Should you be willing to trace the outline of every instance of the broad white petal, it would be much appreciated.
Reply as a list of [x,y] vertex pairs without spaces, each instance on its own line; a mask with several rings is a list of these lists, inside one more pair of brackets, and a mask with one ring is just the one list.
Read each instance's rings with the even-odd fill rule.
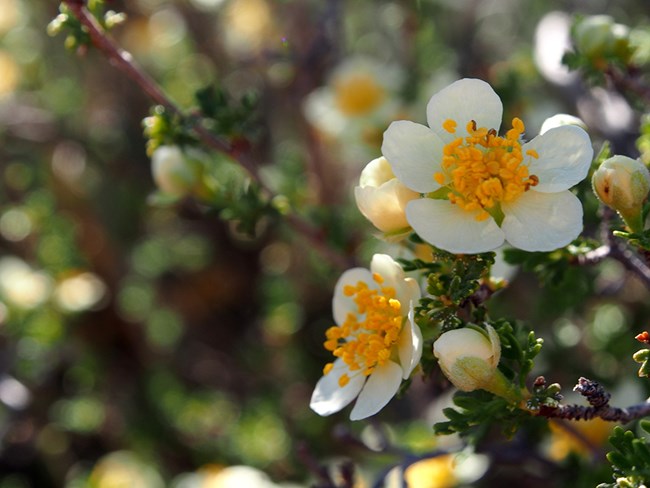
[[385,132],[382,147],[382,153],[390,164],[394,174],[404,185],[417,192],[426,193],[434,191],[441,186],[434,179],[434,174],[439,171],[444,145],[441,139],[428,128],[423,125],[408,121],[397,121],[391,123]]
[[[478,127],[499,130],[502,118],[503,108],[501,100],[488,83],[477,79],[462,79],[453,83],[434,95],[430,100],[427,106],[427,120],[430,127],[446,144],[459,137],[467,136],[466,126],[471,120],[475,121]],[[456,132],[452,135],[443,128],[443,123],[448,119],[452,119],[457,123]]]
[[[347,366],[342,359],[337,359],[332,370],[318,381],[311,398],[310,404],[310,408],[322,416],[327,416],[339,411],[353,401],[357,396],[363,387],[366,377],[362,374],[351,375]],[[338,381],[342,373],[348,373],[350,377],[350,382],[343,387],[339,386]]]
[[377,367],[369,377],[362,389],[352,410],[350,416],[350,420],[358,420],[366,418],[375,414],[381,410],[393,397],[397,392],[401,383],[402,377],[402,368],[394,362],[389,361],[382,366]]
[[529,173],[539,178],[539,184],[534,187],[535,191],[543,193],[553,193],[566,190],[577,184],[585,178],[589,170],[592,161],[593,151],[589,137],[585,131],[578,126],[567,125],[554,128],[523,145],[522,150],[525,158],[529,158],[525,151],[534,150],[539,155],[538,159],[530,158]]
[[335,285],[333,300],[333,313],[334,319],[337,325],[341,325],[345,322],[348,312],[357,313],[357,307],[353,300],[353,297],[347,297],[343,292],[345,285],[355,285],[360,281],[366,282],[370,287],[373,282],[372,275],[368,269],[362,268],[352,268],[343,273]]
[[492,251],[504,243],[504,234],[492,218],[481,221],[476,220],[474,214],[464,210],[446,200],[436,200],[423,198],[408,202],[406,209],[407,220],[422,239],[437,247],[453,253],[471,254]]
[[514,247],[528,251],[551,251],[567,245],[581,233],[583,212],[582,205],[578,198],[569,191],[565,191],[557,193],[540,193],[532,190],[525,193],[514,202],[510,204],[502,206],[505,217],[502,223],[502,228],[505,233],[507,241]]
[[411,302],[409,313],[400,335],[398,343],[398,355],[402,369],[403,379],[407,379],[419,362],[421,358],[423,346],[423,338],[419,327],[414,322],[414,311],[413,307],[415,304]]
[[370,272],[379,274],[384,280],[384,285],[394,287],[398,286],[405,278],[404,272],[400,265],[390,256],[385,254],[374,254],[371,260],[370,267]]

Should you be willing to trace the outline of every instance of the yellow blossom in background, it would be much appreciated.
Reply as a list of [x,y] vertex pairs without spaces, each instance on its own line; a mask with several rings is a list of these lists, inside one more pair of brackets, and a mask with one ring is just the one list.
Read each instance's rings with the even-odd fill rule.
[[454,456],[449,454],[422,460],[412,464],[405,470],[404,477],[409,488],[451,488],[457,485],[458,479],[455,474],[454,467]]
[[268,44],[273,37],[277,38],[277,46],[281,45],[274,22],[271,7],[266,0],[233,0],[224,6],[220,29],[223,34],[223,41],[227,50],[234,56],[253,56],[260,53]]
[[89,486],[93,488],[162,488],[164,484],[160,476],[154,468],[137,458],[133,453],[126,451],[118,451],[109,454],[100,459],[91,472],[89,479]]
[[[17,26],[21,18],[21,12],[19,0],[0,0],[0,35],[4,34]],[[0,68],[0,73],[5,73]]]
[[551,441],[548,449],[548,453],[551,458],[558,461],[563,459],[573,452],[581,456],[588,456],[591,448],[599,448],[605,444],[613,429],[616,424],[599,418],[595,418],[587,421],[576,421],[566,425],[557,421],[552,421],[548,423],[551,431]]
[[0,50],[0,97],[8,95],[14,92],[20,81],[20,69],[14,58],[10,54],[5,51]]

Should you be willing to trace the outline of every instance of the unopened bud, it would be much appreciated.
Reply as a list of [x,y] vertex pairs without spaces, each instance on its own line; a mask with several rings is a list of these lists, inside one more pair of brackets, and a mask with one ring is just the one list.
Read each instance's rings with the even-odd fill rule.
[[642,206],[645,201],[650,190],[650,173],[644,164],[637,160],[624,156],[617,155],[603,162],[594,173],[592,180],[593,190],[601,201],[618,212],[632,232],[641,232],[644,226],[642,220]]
[[541,135],[550,130],[559,127],[569,125],[574,125],[580,127],[586,131],[587,127],[585,123],[579,118],[572,115],[560,113],[548,118],[543,122],[541,128],[539,132]]
[[615,55],[622,56],[626,61],[630,53],[629,32],[629,28],[622,24],[617,24],[611,16],[605,15],[596,15],[586,17],[577,22],[574,28],[574,39],[576,47],[578,51],[594,61],[599,58]]
[[457,388],[463,391],[472,391],[478,389],[488,389],[494,377],[501,355],[500,339],[494,328],[488,325],[485,333],[476,329],[467,327],[450,331],[442,334],[434,344],[434,354],[438,360],[442,371]]
[[173,196],[180,197],[191,194],[200,184],[202,174],[200,162],[195,158],[189,157],[177,146],[160,146],[152,153],[152,175],[155,182],[159,189],[163,192]]
[[370,162],[361,173],[359,185],[355,189],[355,199],[360,212],[381,231],[388,234],[399,233],[410,228],[406,219],[405,210],[406,204],[420,195],[405,186],[394,176],[389,163],[383,156]]

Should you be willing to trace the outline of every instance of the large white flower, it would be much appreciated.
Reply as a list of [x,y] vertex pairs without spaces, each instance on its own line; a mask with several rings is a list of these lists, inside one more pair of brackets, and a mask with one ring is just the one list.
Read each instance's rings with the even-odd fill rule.
[[422,194],[422,198],[411,201],[406,207],[406,219],[420,237],[437,247],[455,253],[479,253],[495,249],[507,241],[513,246],[528,251],[550,251],[566,245],[578,236],[582,228],[582,204],[568,189],[586,177],[593,155],[589,137],[583,129],[571,124],[554,128],[526,143],[521,143],[524,123],[516,118],[504,136],[498,136],[503,109],[500,99],[487,82],[474,79],[463,79],[453,83],[433,96],[427,106],[428,127],[408,121],[393,122],[384,134],[382,153],[390,163],[396,177],[409,188]]
[[415,323],[413,309],[422,294],[417,283],[413,278],[406,278],[401,267],[389,255],[375,254],[372,259],[370,269],[354,268],[345,272],[337,282],[333,302],[333,313],[336,324],[327,330],[325,346],[337,359],[325,366],[323,376],[316,385],[309,405],[318,414],[326,416],[339,411],[357,398],[350,417],[353,421],[373,415],[383,408],[396,393],[403,379],[407,379],[421,358],[422,350],[422,335]]

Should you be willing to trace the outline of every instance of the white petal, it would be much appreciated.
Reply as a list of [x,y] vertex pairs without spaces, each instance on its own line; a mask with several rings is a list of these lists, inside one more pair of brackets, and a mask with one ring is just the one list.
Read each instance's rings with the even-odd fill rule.
[[350,420],[359,420],[374,415],[384,407],[393,397],[397,392],[401,383],[402,377],[402,369],[395,362],[389,361],[382,366],[377,367],[374,371],[368,378],[359,395],[350,415]]
[[419,327],[414,322],[414,311],[413,307],[415,304],[411,303],[409,313],[398,341],[398,355],[402,369],[403,379],[407,379],[419,362],[421,358],[423,346],[423,341],[422,334]]
[[[434,95],[430,100],[427,106],[427,119],[429,126],[441,139],[447,143],[459,137],[467,136],[466,126],[472,119],[476,122],[478,127],[499,130],[503,112],[502,102],[489,84],[481,80],[475,79],[462,79],[453,83]],[[454,120],[457,124],[456,133],[450,134],[442,126],[447,119]]]
[[409,202],[406,208],[407,219],[413,228],[422,239],[437,247],[453,253],[463,253],[470,254],[491,251],[504,243],[504,234],[492,218],[477,222],[473,213],[464,210],[446,200],[436,200],[423,198]]
[[593,151],[589,137],[584,130],[576,126],[567,125],[554,128],[523,145],[522,149],[525,159],[527,150],[534,150],[539,154],[539,159],[530,158],[529,173],[539,178],[539,184],[533,188],[536,192],[551,193],[567,190],[585,178],[592,162]]
[[333,300],[333,313],[334,319],[337,325],[341,325],[345,322],[348,312],[357,313],[357,307],[353,300],[353,297],[348,297],[344,295],[343,290],[346,285],[351,285],[356,286],[359,281],[363,281],[370,286],[373,282],[372,275],[368,269],[362,268],[352,268],[343,273],[335,285]]
[[492,362],[494,366],[498,365],[501,355],[501,347],[500,338],[497,332],[492,326],[488,324],[486,328],[487,328],[488,335],[492,346],[492,351],[493,355]]
[[396,177],[405,185],[415,191],[422,193],[433,192],[441,186],[434,179],[434,174],[440,170],[440,166],[444,144],[441,139],[425,126],[408,121],[397,121],[391,123],[385,132],[382,147],[382,153],[389,162]]
[[507,240],[512,246],[528,251],[550,251],[565,246],[578,236],[582,230],[582,220],[583,212],[582,205],[578,198],[569,191],[565,191],[557,193],[539,193],[535,191],[528,191],[511,204],[501,206],[505,215],[502,226]]
[[384,280],[384,285],[394,287],[399,285],[405,278],[404,272],[400,265],[388,255],[384,254],[374,254],[371,260],[370,267],[370,272],[379,274]]
[[342,359],[337,359],[334,364],[334,368],[320,379],[317,384],[312,395],[309,407],[321,416],[327,416],[339,411],[353,401],[362,389],[366,377],[362,374],[350,375],[350,382],[341,388],[338,383],[341,374],[345,373],[349,374],[349,370]]

